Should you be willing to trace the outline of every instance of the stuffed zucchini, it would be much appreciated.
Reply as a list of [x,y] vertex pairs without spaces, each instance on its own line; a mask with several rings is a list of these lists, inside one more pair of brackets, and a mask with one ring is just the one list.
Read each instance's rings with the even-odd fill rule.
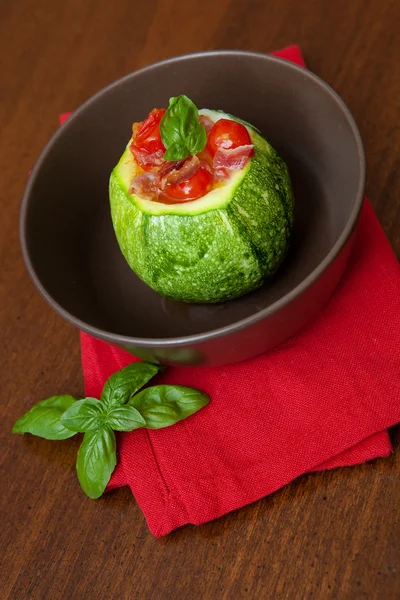
[[111,174],[109,189],[112,219],[119,246],[129,265],[138,276],[159,294],[172,300],[201,303],[210,303],[232,299],[256,289],[277,270],[287,252],[293,219],[294,203],[287,167],[278,154],[254,127],[220,111],[198,110],[186,96],[171,98],[168,110],[154,108],[144,122],[133,124],[133,134],[119,162]]

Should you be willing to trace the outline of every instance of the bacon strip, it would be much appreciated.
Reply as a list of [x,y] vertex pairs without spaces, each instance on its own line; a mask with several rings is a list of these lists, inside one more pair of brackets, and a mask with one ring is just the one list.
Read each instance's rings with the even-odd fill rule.
[[128,193],[137,195],[146,199],[153,200],[158,197],[159,187],[159,176],[155,173],[149,172],[145,172],[138,176],[133,179],[129,188]]
[[168,185],[179,183],[188,180],[196,172],[200,165],[200,160],[195,154],[184,161],[179,161],[177,166],[175,167],[162,177],[160,183],[160,188],[163,190]]
[[132,142],[130,149],[136,161],[141,165],[148,165],[148,168],[151,168],[155,166],[160,166],[163,162],[164,150],[162,149],[156,151],[152,153],[148,153],[141,150],[136,146]]
[[248,158],[254,154],[254,146],[250,144],[231,149],[220,149],[215,153],[213,161],[213,168],[217,170],[222,168],[230,170],[238,170],[243,168],[247,162]]
[[201,124],[205,127],[207,135],[207,137],[214,124],[214,122],[208,116],[204,115],[199,115],[199,119]]
[[213,160],[214,177],[216,181],[225,181],[229,179],[232,171],[243,169],[249,159],[254,153],[254,146],[251,144],[245,145],[232,149],[226,149],[220,148],[215,154]]
[[164,161],[164,163],[160,168],[158,172],[159,176],[161,177],[168,174],[169,173],[174,169],[178,170],[183,166],[184,162],[184,160],[180,160],[182,161]]

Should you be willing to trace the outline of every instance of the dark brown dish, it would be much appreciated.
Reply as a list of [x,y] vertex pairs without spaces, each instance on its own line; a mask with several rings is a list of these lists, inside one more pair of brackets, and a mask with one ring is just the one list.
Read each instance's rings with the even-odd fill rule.
[[[104,89],[81,106],[50,140],[35,166],[26,189],[21,209],[21,240],[23,253],[29,272],[38,289],[55,310],[79,328],[99,338],[124,347],[145,358],[172,364],[191,364],[216,365],[247,359],[278,344],[307,324],[329,298],[343,273],[351,247],[351,236],[358,219],[363,199],[365,167],[362,143],[356,126],[347,108],[333,90],[310,72],[280,59],[261,54],[238,51],[217,51],[174,58],[135,72]],[[167,106],[169,97],[186,93],[199,107],[220,108],[254,124],[277,149],[288,165],[296,202],[296,218],[289,255],[274,278],[259,290],[236,300],[212,305],[180,304],[163,299],[137,278],[125,261],[116,241],[110,217],[108,193],[108,177],[128,139],[132,121],[142,120],[152,106]]]

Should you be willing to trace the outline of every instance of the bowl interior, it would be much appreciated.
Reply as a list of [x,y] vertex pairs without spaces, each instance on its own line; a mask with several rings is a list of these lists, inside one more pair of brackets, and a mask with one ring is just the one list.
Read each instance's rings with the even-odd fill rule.
[[[236,322],[266,308],[289,293],[314,271],[331,250],[346,226],[354,209],[362,172],[362,162],[351,118],[335,94],[304,70],[279,60],[253,54],[222,52],[184,57],[158,64],[128,76],[98,94],[77,111],[53,138],[37,163],[26,193],[22,232],[23,242],[31,273],[54,307],[73,321],[77,319],[92,327],[116,334],[149,339],[172,338],[207,332]],[[236,300],[213,305],[191,305],[167,301],[155,293],[130,270],[118,247],[111,222],[108,195],[108,179],[130,136],[132,122],[142,120],[152,107],[167,106],[169,97],[185,93],[200,107],[220,108],[254,124],[281,154],[288,165],[294,189],[296,205],[296,216],[291,248],[287,258],[275,277],[259,290]]]

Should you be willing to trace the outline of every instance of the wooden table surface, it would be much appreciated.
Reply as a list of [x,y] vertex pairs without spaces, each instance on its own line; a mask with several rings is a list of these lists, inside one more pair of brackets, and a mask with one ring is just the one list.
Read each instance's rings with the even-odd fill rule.
[[141,66],[173,55],[214,48],[238,48],[266,52],[294,43],[300,43],[309,67],[333,86],[349,106],[358,122],[365,145],[368,171],[367,192],[394,249],[400,253],[400,0],[204,0],[198,1],[136,0],[68,0],[59,3],[52,0],[0,0],[1,212],[1,419],[2,441],[1,463],[0,599],[180,599],[370,599],[389,600],[400,599],[400,474],[399,429],[392,430],[395,453],[389,458],[361,466],[305,476],[266,499],[198,528],[189,525],[158,541],[150,535],[141,512],[127,487],[109,494],[95,502],[82,495],[74,471],[77,442],[70,440],[56,443],[29,436],[11,436],[12,423],[36,401],[66,390],[75,395],[83,394],[78,332],[51,310],[35,290],[24,267],[18,241],[19,205],[30,167],[57,126],[58,113],[74,109],[101,87]]

